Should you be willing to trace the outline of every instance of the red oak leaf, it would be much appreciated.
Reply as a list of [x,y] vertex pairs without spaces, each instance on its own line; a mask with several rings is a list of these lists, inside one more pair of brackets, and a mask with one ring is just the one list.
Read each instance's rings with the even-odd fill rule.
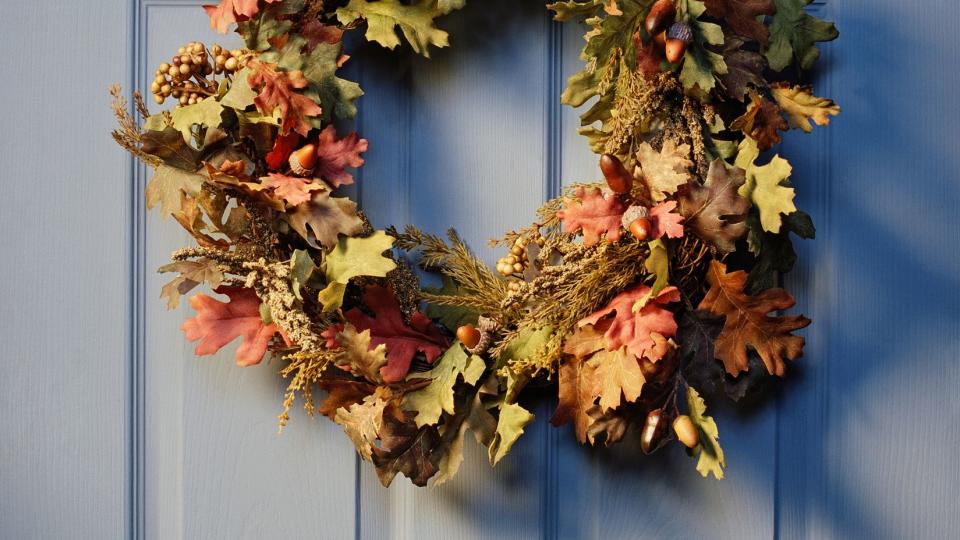
[[334,350],[339,349],[341,346],[336,338],[338,334],[344,330],[345,325],[341,324],[336,324],[329,327],[321,332],[321,336],[326,340],[326,345],[327,349]]
[[653,228],[651,238],[656,239],[665,235],[669,238],[681,238],[684,234],[684,228],[682,224],[684,219],[681,215],[672,212],[677,208],[677,201],[670,200],[661,203],[657,205],[650,210],[650,218]]
[[[226,33],[230,25],[241,20],[245,20],[256,15],[259,11],[258,0],[221,0],[220,5],[204,5],[203,7],[211,20],[211,28],[213,28],[222,34]],[[267,4],[280,1],[279,0],[264,0]]]
[[260,313],[260,301],[253,290],[241,287],[223,286],[216,289],[216,293],[225,294],[231,299],[227,304],[201,293],[196,295],[190,299],[190,305],[197,312],[197,316],[186,320],[181,327],[189,341],[201,340],[194,352],[200,356],[212,355],[239,336],[244,340],[236,352],[236,360],[238,365],[246,367],[260,363],[273,336],[280,331],[276,324],[264,325]]
[[585,245],[593,245],[599,242],[601,234],[606,233],[607,241],[616,242],[621,237],[621,218],[627,207],[614,194],[610,193],[605,197],[602,191],[596,187],[588,190],[578,187],[574,193],[575,198],[563,198],[564,209],[556,214],[563,222],[563,232],[574,233],[582,229]]
[[270,170],[277,171],[283,168],[292,153],[298,146],[300,139],[300,135],[294,132],[279,136],[276,140],[273,148],[265,157],[267,163]]
[[299,33],[307,39],[307,51],[311,52],[315,47],[321,43],[336,44],[342,40],[343,30],[335,26],[330,25],[326,25],[319,21],[314,19],[307,22],[300,28]]
[[359,155],[368,150],[368,140],[360,139],[356,133],[352,133],[346,137],[338,140],[335,127],[331,124],[321,132],[317,149],[318,161],[314,174],[325,180],[335,188],[344,185],[354,184],[354,177],[344,169],[348,167],[356,168],[362,166],[366,161]]
[[261,177],[261,185],[268,189],[272,189],[274,199],[286,202],[289,207],[295,207],[312,200],[312,192],[326,190],[327,188],[324,184],[307,179],[288,176],[276,173],[269,173],[269,177]]
[[638,358],[646,356],[651,361],[659,360],[662,354],[658,354],[655,348],[658,340],[653,334],[658,334],[663,338],[671,338],[676,334],[677,328],[673,313],[663,307],[670,302],[680,301],[680,293],[676,287],[666,287],[655,297],[651,299],[637,312],[633,312],[634,306],[651,292],[651,287],[641,284],[623,292],[611,300],[606,307],[580,321],[577,326],[596,325],[611,314],[615,314],[604,335],[607,351],[615,351],[626,346],[630,352]]
[[373,285],[366,288],[363,297],[363,303],[377,316],[373,318],[356,308],[345,313],[346,318],[360,331],[371,330],[371,349],[385,343],[387,350],[387,365],[379,370],[385,383],[395,383],[403,380],[409,370],[413,358],[419,350],[430,364],[448,347],[448,343],[427,316],[417,311],[411,316],[409,326],[404,322],[400,307],[392,291],[382,286]]
[[321,115],[322,108],[308,97],[293,90],[305,88],[310,84],[301,71],[276,71],[276,65],[264,62],[251,62],[252,72],[247,80],[251,87],[260,91],[254,101],[257,107],[263,114],[270,115],[279,107],[281,114],[281,122],[280,134],[284,135],[293,131],[305,136],[312,128],[306,117]]

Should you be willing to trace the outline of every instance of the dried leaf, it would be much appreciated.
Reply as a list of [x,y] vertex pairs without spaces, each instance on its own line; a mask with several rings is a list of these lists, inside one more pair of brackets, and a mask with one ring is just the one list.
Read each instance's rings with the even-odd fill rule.
[[280,331],[276,324],[265,325],[261,319],[259,298],[253,290],[241,287],[221,286],[215,292],[226,295],[231,299],[227,304],[200,293],[190,299],[190,305],[197,312],[197,316],[186,320],[181,327],[189,341],[201,340],[194,353],[200,356],[215,355],[223,347],[238,337],[242,337],[242,342],[236,353],[237,364],[244,367],[258,364],[262,359],[273,336]]
[[306,136],[312,127],[307,117],[316,117],[322,113],[321,107],[312,99],[294,90],[307,88],[309,84],[302,71],[278,71],[276,64],[260,61],[250,63],[251,72],[248,81],[251,88],[260,89],[254,103],[264,115],[272,115],[275,110],[279,110],[281,119],[280,134],[284,135],[292,131]]
[[351,279],[361,276],[384,277],[396,268],[396,264],[392,258],[384,256],[383,253],[393,248],[395,239],[382,231],[377,231],[365,238],[349,237],[340,238],[336,248],[329,253],[323,262],[324,272],[328,285],[320,294],[319,301],[324,305],[324,311],[334,311],[341,307],[346,287]]
[[687,48],[680,74],[680,79],[686,90],[703,98],[715,87],[716,77],[727,73],[728,69],[722,56],[712,51],[711,46],[723,45],[724,39],[723,31],[719,25],[699,20],[706,10],[704,3],[698,0],[678,0],[685,5],[689,24],[693,34],[693,41]]
[[755,139],[761,151],[766,151],[782,141],[779,131],[786,131],[788,127],[780,109],[776,103],[760,97],[756,92],[750,91],[751,101],[746,112],[732,123],[730,127],[733,130],[741,130],[747,137]]
[[683,237],[684,233],[684,228],[682,224],[685,219],[680,215],[673,212],[677,207],[677,201],[669,200],[671,201],[665,201],[655,206],[650,210],[649,215],[652,226],[651,239],[658,239],[664,236],[674,239]]
[[761,224],[764,230],[774,233],[781,231],[782,215],[790,215],[797,211],[794,201],[795,191],[787,182],[792,172],[792,166],[777,154],[768,165],[758,166],[754,163],[760,152],[755,141],[747,137],[740,144],[735,166],[746,171],[746,182],[738,190],[739,194],[750,199],[759,211]]
[[687,394],[688,414],[699,432],[699,444],[693,451],[699,454],[696,469],[705,478],[712,472],[717,480],[724,478],[723,469],[726,465],[724,454],[719,444],[719,433],[716,423],[712,417],[706,415],[706,406],[704,401],[693,387],[688,387]]
[[785,316],[773,317],[766,315],[773,311],[788,309],[794,305],[794,299],[783,289],[769,289],[756,296],[749,296],[744,292],[747,276],[745,271],[726,272],[726,265],[713,259],[707,273],[707,279],[712,287],[698,308],[726,317],[724,327],[715,344],[717,358],[722,361],[728,374],[734,376],[748,369],[747,347],[751,347],[758,353],[771,374],[783,376],[785,372],[784,356],[791,361],[801,356],[805,338],[790,333],[810,325],[810,320],[802,316]]
[[766,58],[758,52],[743,48],[744,42],[743,38],[734,34],[725,33],[725,40],[723,52],[724,60],[728,67],[728,72],[719,76],[720,81],[725,88],[728,95],[737,100],[744,101],[750,90],[750,85],[758,89],[765,88],[767,84],[763,71],[768,67]]
[[393,49],[401,43],[394,29],[398,27],[412,47],[414,51],[426,57],[430,56],[429,46],[444,47],[448,46],[448,33],[434,27],[434,19],[446,12],[434,2],[429,0],[404,5],[398,0],[381,0],[374,2],[363,0],[350,0],[347,6],[337,9],[337,17],[341,24],[346,25],[354,24],[361,19],[366,20],[368,26],[365,37],[369,41],[374,41],[387,48]]
[[592,360],[583,360],[576,358],[570,358],[561,364],[558,371],[558,390],[559,400],[557,408],[550,421],[552,425],[559,426],[573,422],[576,435],[579,442],[584,444],[588,439],[588,431],[594,421],[593,417],[588,413],[594,406],[599,393],[599,383],[597,379],[597,362]]
[[733,252],[736,247],[735,242],[747,233],[746,216],[751,204],[748,199],[739,195],[738,191],[745,183],[745,173],[741,168],[728,169],[724,162],[719,159],[711,163],[705,184],[701,185],[694,181],[681,188],[678,198],[680,203],[680,212],[686,219],[685,226],[693,230],[699,237],[715,246],[722,252]]
[[[203,7],[210,19],[210,26],[218,32],[222,34],[226,33],[232,23],[242,20],[248,19],[256,15],[259,11],[258,0],[221,0],[218,5],[204,5]],[[279,2],[281,0],[263,0],[268,4],[275,2]]]
[[178,307],[181,296],[186,294],[198,285],[205,283],[215,290],[222,284],[223,275],[217,262],[206,258],[201,258],[194,261],[178,261],[163,266],[158,269],[159,273],[177,272],[181,275],[164,285],[161,291],[161,298],[167,298],[167,308],[172,310]]
[[815,43],[836,39],[839,34],[833,23],[819,19],[808,14],[804,8],[813,0],[774,0],[776,11],[769,26],[770,34],[769,47],[764,51],[772,69],[779,72],[785,69],[795,58],[801,69],[809,70],[821,54]]
[[298,232],[312,247],[317,248],[321,246],[328,248],[335,246],[338,242],[339,235],[353,236],[361,232],[363,228],[363,222],[357,213],[357,204],[345,197],[331,197],[328,191],[313,192],[313,199],[308,203],[301,204],[285,215],[292,228]]
[[422,374],[416,374],[416,378],[427,378],[432,379],[429,385],[421,389],[407,394],[404,401],[404,408],[416,412],[415,421],[418,427],[425,425],[436,425],[439,421],[442,413],[454,414],[454,386],[462,375],[467,380],[468,384],[476,383],[476,378],[472,377],[468,368],[479,365],[483,368],[483,359],[474,355],[468,355],[460,343],[456,341],[434,365],[432,370]]
[[318,161],[314,174],[323,179],[335,188],[344,185],[354,184],[353,175],[345,171],[346,167],[355,168],[363,166],[365,161],[360,155],[368,150],[368,140],[360,139],[355,132],[342,139],[337,139],[336,128],[331,124],[321,132],[317,149]]
[[680,293],[676,287],[667,287],[635,312],[634,307],[642,300],[649,297],[650,287],[640,284],[622,292],[612,299],[604,308],[581,320],[577,326],[595,325],[606,317],[613,315],[610,326],[605,333],[606,351],[614,351],[627,346],[628,352],[638,358],[646,357],[653,362],[661,358],[653,353],[656,344],[653,333],[667,339],[676,335],[677,326],[672,312],[665,308],[669,303],[679,301]]
[[636,357],[627,352],[627,348],[623,347],[614,351],[600,351],[593,355],[592,359],[597,362],[596,373],[599,384],[600,408],[605,412],[620,406],[622,396],[629,402],[635,402],[639,397],[645,382],[645,378]]
[[714,18],[726,20],[731,29],[738,34],[758,42],[765,46],[768,40],[768,30],[758,17],[766,15],[773,15],[776,10],[772,0],[704,0],[707,14]]
[[488,452],[490,463],[495,466],[509,453],[515,443],[524,432],[524,428],[534,420],[534,415],[519,405],[510,403],[503,403],[500,408],[495,435],[488,448]]
[[563,209],[556,214],[563,221],[563,231],[572,234],[582,230],[585,245],[589,246],[598,243],[602,235],[606,234],[606,239],[610,242],[617,242],[621,235],[621,219],[627,207],[614,193],[604,194],[599,188],[577,188],[574,193],[574,198],[563,197]]
[[336,339],[340,347],[336,363],[338,368],[342,369],[371,382],[379,384],[383,381],[379,371],[387,364],[386,351],[386,345],[382,344],[372,346],[370,329],[358,333],[356,328],[352,324],[347,324],[342,331],[337,334]]
[[381,482],[385,487],[391,484],[397,473],[404,473],[416,486],[425,486],[429,480],[438,470],[437,466],[440,457],[436,452],[441,440],[435,426],[426,426],[417,428],[412,419],[413,413],[405,413],[401,410],[390,407],[385,411],[380,432],[381,447],[372,447],[372,459]]
[[203,177],[198,174],[162,164],[157,167],[155,174],[147,185],[145,191],[148,210],[152,209],[159,204],[161,214],[164,218],[173,214],[181,209],[184,194],[194,198],[198,196],[204,181]]
[[689,170],[694,164],[689,158],[691,150],[688,144],[677,145],[671,138],[664,142],[660,153],[656,152],[649,143],[643,141],[638,148],[637,157],[639,165],[636,176],[643,177],[650,189],[654,201],[662,201],[677,191],[678,187],[688,182],[691,178]]
[[345,432],[354,444],[359,455],[366,461],[371,461],[373,446],[379,435],[383,421],[383,412],[388,403],[382,399],[378,388],[377,393],[365,397],[362,403],[355,403],[346,408],[341,408],[337,410],[333,419],[338,424],[342,426]]
[[308,202],[312,199],[313,192],[320,191],[325,191],[330,189],[322,183],[306,179],[270,172],[268,176],[261,178],[261,184],[264,189],[272,190],[272,195],[274,199],[292,208]]
[[798,128],[807,133],[812,132],[811,119],[817,126],[827,126],[830,122],[830,116],[837,116],[840,112],[840,107],[831,99],[814,96],[810,87],[806,86],[789,86],[785,84],[778,84],[771,88],[774,97],[782,109],[787,113],[791,128]]

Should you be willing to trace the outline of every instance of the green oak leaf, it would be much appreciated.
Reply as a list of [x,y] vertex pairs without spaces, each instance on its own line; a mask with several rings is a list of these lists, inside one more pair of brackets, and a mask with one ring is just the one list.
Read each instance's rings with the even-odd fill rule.
[[813,0],[774,0],[776,12],[770,25],[770,39],[765,54],[773,71],[783,71],[795,58],[801,68],[806,70],[811,68],[821,54],[815,43],[830,41],[837,38],[839,33],[833,23],[819,19],[808,14],[804,9]]
[[317,268],[309,253],[305,250],[295,250],[291,258],[290,271],[290,277],[291,287],[296,297],[301,300],[303,299],[301,289],[307,284]]
[[500,367],[504,366],[511,362],[522,360],[532,357],[539,352],[547,343],[553,333],[553,329],[550,325],[535,330],[525,329],[509,342],[500,355],[497,366]]
[[[476,324],[478,320],[480,313],[474,309],[467,307],[436,304],[432,303],[428,300],[424,311],[427,316],[439,320],[446,328],[454,329],[466,324]],[[428,287],[423,290],[428,293],[439,296],[448,296],[453,297],[462,295],[462,291],[451,278],[444,276],[442,288]]]
[[776,233],[780,232],[782,221],[781,215],[789,215],[797,211],[794,201],[795,191],[787,182],[792,172],[792,166],[777,154],[766,166],[756,166],[755,161],[760,155],[757,141],[747,136],[740,145],[735,164],[738,167],[746,171],[746,181],[738,190],[739,194],[750,199],[760,212],[760,222],[765,231]]
[[716,85],[716,75],[723,75],[729,71],[723,56],[708,49],[708,45],[719,46],[724,44],[724,37],[722,29],[719,25],[699,20],[699,17],[706,12],[705,4],[699,0],[684,0],[689,18],[689,22],[693,35],[693,41],[687,50],[680,77],[685,89],[701,97],[705,97]]
[[[209,127],[215,127],[221,124],[221,115],[224,106],[214,98],[208,98],[196,104],[176,108],[171,112],[172,126],[182,133],[185,141],[191,141],[193,133],[193,126],[198,125]],[[144,124],[144,129],[159,131],[164,130],[167,126],[163,115],[158,114],[149,117]]]
[[655,276],[655,280],[650,291],[638,300],[633,307],[633,312],[636,313],[646,305],[649,300],[657,296],[669,283],[669,255],[666,244],[659,238],[648,243],[650,253],[644,262],[644,268],[651,274]]
[[248,80],[250,73],[250,68],[244,68],[233,76],[232,83],[230,88],[220,101],[221,105],[241,111],[254,104],[257,93],[249,85]]
[[319,295],[319,300],[324,306],[324,311],[333,311],[342,306],[343,296],[350,279],[360,276],[385,277],[388,273],[396,268],[396,264],[390,257],[386,257],[382,254],[394,246],[394,238],[381,231],[376,231],[373,235],[364,238],[350,237],[341,237],[336,247],[327,256],[323,263],[324,271],[328,285]]
[[435,18],[463,5],[464,1],[440,0],[418,0],[406,5],[397,0],[382,0],[371,2],[364,0],[350,0],[347,6],[339,8],[336,13],[338,20],[345,25],[353,24],[360,19],[365,19],[367,23],[366,39],[377,43],[392,50],[400,44],[400,40],[395,30],[397,26],[416,53],[430,58],[429,46],[444,47],[448,46],[448,33],[433,26]]
[[485,365],[481,357],[468,354],[458,340],[435,363],[431,371],[411,375],[409,379],[431,378],[431,383],[422,389],[406,394],[403,406],[408,410],[417,412],[415,419],[417,427],[437,424],[443,412],[451,415],[455,413],[454,400],[454,386],[461,375],[467,384],[474,385],[485,370]]
[[184,193],[193,198],[197,197],[204,182],[204,178],[198,174],[164,164],[159,164],[154,175],[147,185],[145,191],[148,209],[152,209],[159,204],[161,215],[165,218],[180,210],[182,202],[181,194]]
[[494,437],[488,448],[489,458],[491,465],[495,465],[507,455],[515,443],[524,432],[524,428],[533,421],[534,415],[518,404],[504,403],[500,406],[500,412]]
[[723,469],[726,465],[724,454],[719,444],[719,433],[716,423],[712,417],[706,415],[706,406],[704,400],[693,387],[688,387],[687,394],[688,414],[699,432],[699,445],[694,449],[694,453],[699,453],[699,458],[696,467],[697,471],[705,478],[712,472],[718,480],[724,477]]

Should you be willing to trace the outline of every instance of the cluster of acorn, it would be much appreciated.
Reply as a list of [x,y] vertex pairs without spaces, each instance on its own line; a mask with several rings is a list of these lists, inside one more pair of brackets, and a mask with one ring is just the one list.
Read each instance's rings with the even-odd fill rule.
[[162,104],[167,98],[172,97],[178,101],[179,106],[192,105],[218,93],[218,83],[210,75],[219,74],[231,75],[243,67],[245,53],[242,49],[228,50],[216,44],[209,50],[201,42],[192,42],[180,48],[170,61],[162,63],[156,71],[154,79],[151,83],[151,92],[157,104]]
[[693,38],[692,29],[686,21],[676,21],[677,12],[674,0],[658,0],[651,8],[645,20],[645,28],[648,34],[653,37],[655,43],[661,48],[668,62],[677,63],[684,57],[687,47]]
[[[641,433],[641,449],[648,454],[659,448],[665,440],[667,420],[667,416],[662,409],[654,409],[647,415],[645,423]],[[699,432],[689,415],[679,415],[672,423],[673,430],[678,440],[689,449],[695,448],[699,443]]]
[[[618,158],[611,154],[603,154],[600,159],[600,167],[608,185],[611,190],[622,197],[630,197],[635,178],[626,168]],[[634,237],[641,241],[649,241],[652,230],[652,224],[649,218],[649,211],[647,207],[641,204],[635,204],[630,206],[623,215],[622,224]]]

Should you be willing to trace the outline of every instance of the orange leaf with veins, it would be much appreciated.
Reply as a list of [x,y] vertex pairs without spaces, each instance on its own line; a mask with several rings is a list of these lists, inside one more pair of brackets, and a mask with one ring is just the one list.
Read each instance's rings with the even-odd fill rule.
[[581,187],[575,190],[573,198],[563,197],[564,208],[556,214],[563,221],[563,231],[567,233],[575,233],[582,230],[585,245],[590,246],[599,242],[601,235],[605,234],[608,241],[615,242],[619,240],[622,232],[621,225],[621,219],[627,208],[612,191],[606,194],[598,188],[585,189]]
[[189,341],[201,340],[194,352],[199,356],[212,355],[237,338],[241,336],[242,342],[236,353],[237,364],[244,367],[255,365],[261,361],[273,336],[281,331],[276,324],[265,325],[260,314],[260,300],[253,290],[241,287],[221,286],[215,292],[226,295],[231,299],[227,304],[201,293],[196,295],[190,299],[190,305],[197,312],[197,316],[186,320],[181,327]]

